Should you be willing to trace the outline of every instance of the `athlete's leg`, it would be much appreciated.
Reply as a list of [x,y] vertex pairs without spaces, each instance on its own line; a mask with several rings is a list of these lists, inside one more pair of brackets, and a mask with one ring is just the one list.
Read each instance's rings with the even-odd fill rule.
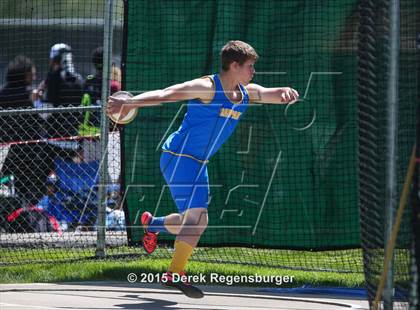
[[180,212],[186,207],[182,221],[182,226],[178,228],[178,234],[174,244],[175,252],[171,264],[169,268],[169,272],[178,273],[182,272],[185,268],[186,264],[198,242],[208,223],[208,214],[207,209],[209,197],[209,188],[207,167],[195,161],[189,165],[190,180],[181,180],[190,182],[186,186],[176,187],[171,187],[174,199]]
[[[144,228],[145,232],[143,240],[143,246],[148,253],[152,253],[155,249],[157,245],[157,235],[160,231],[177,235],[181,231],[183,223],[187,218],[189,222],[194,221],[195,216],[186,216],[190,213],[189,208],[193,209],[199,207],[207,207],[209,192],[207,168],[201,163],[190,158],[175,156],[168,153],[163,153],[160,162],[160,167],[173,199],[180,213],[173,213],[167,216],[157,217],[153,217],[150,212],[144,212],[141,218],[141,222]],[[199,242],[191,241],[192,244]]]
[[160,166],[163,175],[179,212],[171,214],[162,218],[162,225],[167,232],[177,235],[181,229],[182,223],[187,219],[186,214],[190,212],[190,209],[203,207],[207,207],[209,192],[207,168],[201,163],[193,159],[179,156],[175,156],[164,152],[161,157]]
[[[174,215],[165,222],[165,224],[173,224],[171,228],[167,225],[164,226],[177,235],[174,245],[174,253],[167,275],[171,278],[173,273],[177,273],[182,274],[189,259],[208,223],[208,216],[207,209],[209,197],[209,188],[207,167],[201,163],[189,158],[180,158],[178,162],[175,174],[164,174],[166,180],[169,186],[173,198],[179,211],[179,215]],[[167,281],[164,285],[178,288],[185,294],[190,297],[198,298],[203,296],[202,292],[197,288],[187,283]]]
[[[178,235],[182,228],[184,232],[182,233],[189,242],[191,244],[196,243],[194,239],[196,235],[196,231],[191,232],[192,225],[198,225],[197,227],[198,231],[203,230],[203,232],[208,223],[207,214],[207,208],[195,208],[187,210],[184,214],[177,213],[173,213],[164,217],[163,225],[166,231],[174,235]],[[148,222],[145,222],[144,228],[152,232],[158,232],[163,230],[156,227],[150,226]],[[157,217],[153,217],[150,221],[155,223],[155,226],[157,221]],[[201,212],[197,210],[205,209]],[[199,235],[201,235],[201,231]]]
[[153,217],[150,212],[145,211],[142,216],[142,224],[145,229],[150,232],[154,233],[165,232],[177,235],[179,231],[182,224],[183,219],[183,215],[179,213],[173,213],[166,216],[160,217]]
[[185,283],[181,281],[173,282],[173,273],[185,274],[184,270],[187,263],[202,234],[206,228],[208,223],[208,217],[207,208],[191,208],[185,212],[182,225],[174,244],[174,249],[175,249],[171,263],[166,274],[167,278],[163,285],[176,288],[182,291],[187,296],[193,298],[202,298],[204,295],[200,289],[188,283]]
[[167,216],[166,217],[164,223],[165,227],[169,233],[176,235],[178,235],[179,231],[180,231],[184,216],[182,215],[184,214],[177,213],[173,213]]
[[186,242],[195,248],[202,234],[205,230],[207,226],[208,222],[208,213],[207,208],[191,208],[185,212],[184,220],[177,235],[176,241],[177,240]]
[[193,208],[188,210],[185,214],[183,223],[175,242],[174,246],[175,250],[171,264],[168,270],[173,273],[181,273],[184,269],[194,249],[197,245],[200,238],[202,234],[205,230],[207,226],[208,222],[208,217],[207,208]]
[[[178,213],[174,213],[166,216],[164,224],[166,228],[170,233],[175,235],[179,235],[181,230],[184,231],[182,235],[187,235],[190,233],[190,238],[195,238],[192,236],[196,235],[196,232],[191,232],[187,231],[189,226],[198,224],[198,230],[204,231],[207,225],[208,221],[207,208],[193,208],[188,210],[183,214]],[[196,242],[191,239],[190,244],[194,244]],[[200,231],[200,236],[202,233]]]

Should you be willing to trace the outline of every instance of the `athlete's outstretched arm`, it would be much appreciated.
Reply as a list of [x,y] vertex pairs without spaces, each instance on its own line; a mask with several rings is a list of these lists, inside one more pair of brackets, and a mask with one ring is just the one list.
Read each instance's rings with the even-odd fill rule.
[[299,98],[299,94],[295,89],[288,87],[268,88],[261,86],[257,84],[251,84],[246,85],[247,92],[248,91],[251,102],[259,103],[282,104],[294,103]]
[[135,108],[158,105],[169,102],[174,102],[195,99],[199,99],[203,101],[211,100],[214,92],[212,83],[210,79],[205,79],[201,78],[174,85],[164,89],[145,92],[131,98],[126,98],[122,99],[111,96],[108,98],[107,113],[110,114],[121,112],[125,115],[131,109]]

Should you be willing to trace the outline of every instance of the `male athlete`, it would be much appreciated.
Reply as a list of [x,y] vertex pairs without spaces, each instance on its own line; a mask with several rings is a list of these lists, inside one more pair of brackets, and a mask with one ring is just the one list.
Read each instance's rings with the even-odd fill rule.
[[257,52],[248,44],[241,41],[230,41],[221,49],[221,73],[174,85],[162,90],[149,91],[128,99],[121,99],[110,96],[106,113],[111,114],[121,112],[122,118],[132,109],[165,103],[188,100],[188,108],[180,128],[169,136],[162,148],[160,168],[179,212],[161,217],[155,217],[147,211],[142,214],[141,221],[144,228],[143,247],[150,255],[157,247],[157,236],[160,231],[177,235],[174,246],[175,250],[172,261],[169,267],[164,285],[177,288],[189,297],[196,298],[204,297],[202,291],[185,281],[177,281],[184,272],[185,266],[208,223],[209,182],[207,168],[208,161],[231,135],[247,109],[250,102],[259,103],[287,104],[297,101],[299,97],[298,92],[291,88],[266,88],[256,84],[249,84],[255,72],[254,65],[258,58]]

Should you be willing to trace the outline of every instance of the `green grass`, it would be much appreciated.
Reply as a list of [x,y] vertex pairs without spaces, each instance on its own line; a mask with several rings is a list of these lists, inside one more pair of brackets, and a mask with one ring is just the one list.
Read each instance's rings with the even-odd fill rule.
[[227,248],[196,248],[195,253],[196,257],[202,257],[207,258],[207,261],[218,262],[227,262],[233,259],[245,264],[258,264],[272,266],[277,266],[286,268],[316,270],[340,271],[344,272],[363,273],[363,266],[361,249],[342,250],[332,251],[308,251],[286,250],[264,249],[241,248],[229,247]]
[[[143,259],[135,261],[118,260],[112,261],[105,260],[99,261],[85,261],[70,263],[27,264],[18,266],[12,266],[0,267],[0,283],[18,283],[51,282],[94,281],[127,281],[127,274],[134,273],[139,276],[143,273],[151,273],[153,274],[165,272],[169,263],[169,259]],[[208,280],[210,273],[216,273],[220,275],[253,275],[257,274],[261,276],[293,276],[293,283],[283,284],[282,287],[295,287],[307,284],[315,286],[330,286],[361,287],[364,283],[364,278],[362,274],[358,274],[322,272],[310,272],[272,268],[240,265],[234,264],[216,264],[196,262],[190,262],[187,269],[188,274],[193,275],[204,274]],[[275,283],[261,283],[258,285],[245,283],[242,285],[257,286],[275,286]],[[240,283],[235,283],[235,285],[240,285]]]
[[[251,265],[289,269],[295,269],[315,271],[349,272],[350,273],[363,273],[361,249],[329,251],[302,251],[290,250],[258,249],[239,247],[226,247],[216,248],[200,247],[194,250],[193,260],[202,262],[215,263],[235,263],[243,265]],[[68,248],[22,249],[11,248],[0,250],[0,264],[11,264],[35,262],[61,261],[65,261],[95,258],[95,252],[94,248]],[[121,246],[107,249],[107,255],[112,257],[122,255],[134,256],[145,255],[144,251],[140,248]],[[153,258],[170,258],[172,254],[171,249],[159,247],[153,254]]]
[[2,249],[0,252],[0,264],[15,264],[39,262],[45,262],[49,261],[53,262],[60,261],[68,261],[76,259],[93,258],[95,255],[95,250],[91,248],[87,249],[56,249],[47,248],[43,249]]
[[[364,277],[361,271],[361,255],[360,250],[329,251],[321,252],[259,249],[238,248],[197,248],[193,260],[188,265],[188,273],[194,275],[204,274],[208,279],[210,273],[217,273],[221,275],[252,275],[257,274],[263,276],[294,276],[294,281],[290,284],[283,284],[282,287],[301,285],[359,287],[364,285]],[[127,274],[132,273],[139,275],[143,273],[164,273],[170,263],[171,251],[161,247],[150,257],[144,255],[143,249],[128,247],[119,247],[107,250],[108,260],[95,260],[94,249],[18,249],[11,250],[1,249],[0,254],[0,262],[4,264],[13,264],[0,267],[0,283],[91,281],[126,281]],[[355,272],[329,272],[311,271],[311,269],[351,270]],[[111,256],[129,254],[125,259]],[[293,269],[305,267],[309,271]],[[45,262],[34,264],[36,260]],[[262,283],[263,286],[271,286],[266,283]],[[231,264],[232,260],[238,263]],[[62,262],[66,260],[74,262]],[[273,268],[273,266],[284,268]]]

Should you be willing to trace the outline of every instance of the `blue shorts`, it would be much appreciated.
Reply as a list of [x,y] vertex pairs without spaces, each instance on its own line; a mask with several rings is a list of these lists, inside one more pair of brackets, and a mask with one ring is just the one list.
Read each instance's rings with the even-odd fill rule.
[[209,182],[207,164],[188,157],[175,155],[167,152],[163,152],[160,159],[160,168],[171,193],[173,199],[180,213],[182,213],[191,208],[207,208],[209,200]]

